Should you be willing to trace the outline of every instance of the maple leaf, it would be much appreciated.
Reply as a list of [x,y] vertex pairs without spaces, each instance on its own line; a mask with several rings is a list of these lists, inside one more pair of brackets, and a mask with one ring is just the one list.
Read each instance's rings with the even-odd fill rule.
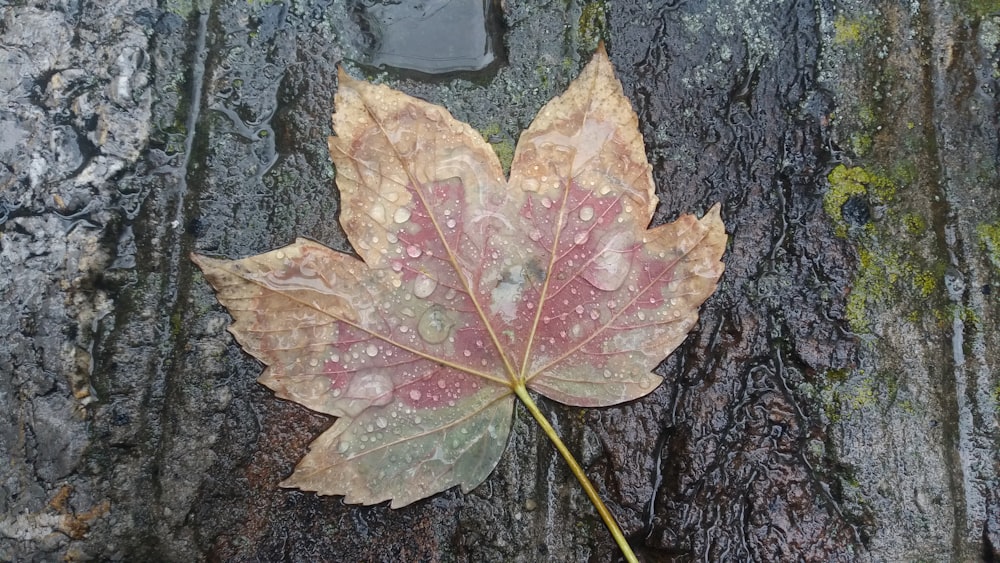
[[478,133],[440,108],[383,86],[354,80],[341,71],[329,147],[336,168],[342,208],[340,221],[360,259],[303,239],[283,248],[234,262],[192,255],[235,320],[230,330],[243,348],[268,366],[259,380],[279,396],[339,419],[317,439],[283,486],[345,497],[345,502],[371,504],[389,500],[393,509],[457,485],[466,493],[486,479],[505,449],[517,395],[556,443],[596,505],[600,503],[588,480],[534,404],[527,389],[566,404],[591,407],[613,405],[647,395],[662,379],[650,371],[681,342],[696,322],[698,306],[713,292],[721,272],[726,237],[717,204],[700,220],[687,214],[670,224],[647,229],[657,201],[636,117],[602,47],[565,93],[549,102],[519,139],[508,181],[495,154]]

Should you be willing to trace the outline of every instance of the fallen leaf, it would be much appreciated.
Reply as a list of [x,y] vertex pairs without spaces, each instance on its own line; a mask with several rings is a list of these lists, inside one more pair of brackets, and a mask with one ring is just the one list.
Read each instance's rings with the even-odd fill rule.
[[670,224],[647,229],[657,202],[637,119],[602,47],[564,94],[550,101],[520,138],[506,182],[498,158],[479,134],[443,109],[388,88],[340,76],[330,146],[341,197],[341,223],[360,259],[303,239],[281,249],[235,261],[192,255],[235,320],[230,330],[243,348],[268,366],[259,380],[279,396],[339,419],[318,438],[283,486],[345,497],[345,502],[371,504],[389,500],[394,509],[456,485],[468,493],[490,474],[505,449],[516,395],[530,402],[526,388],[565,404],[592,407],[613,405],[649,394],[662,380],[650,371],[683,340],[697,320],[697,307],[716,289],[726,239],[717,204],[700,220],[687,214]]

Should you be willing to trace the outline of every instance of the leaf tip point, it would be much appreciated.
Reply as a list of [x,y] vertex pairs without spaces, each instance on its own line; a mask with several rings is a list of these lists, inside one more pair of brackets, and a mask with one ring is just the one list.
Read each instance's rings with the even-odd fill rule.
[[337,64],[337,71],[338,87],[345,86],[349,86],[359,81],[348,74],[344,68],[343,64]]

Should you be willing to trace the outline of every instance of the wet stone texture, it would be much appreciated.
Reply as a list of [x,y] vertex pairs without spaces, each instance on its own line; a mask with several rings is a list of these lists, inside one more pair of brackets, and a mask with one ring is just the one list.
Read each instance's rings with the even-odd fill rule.
[[257,254],[305,236],[346,251],[326,145],[337,66],[442,105],[483,133],[506,163],[519,133],[543,103],[565,87],[602,37],[637,112],[662,202],[654,223],[721,201],[731,240],[723,282],[688,341],[657,370],[668,380],[648,398],[618,408],[583,410],[545,403],[542,408],[582,461],[643,560],[990,560],[1000,557],[1000,368],[1000,198],[998,124],[1000,6],[994,1],[885,3],[753,1],[491,4],[485,21],[496,61],[477,72],[482,50],[420,68],[372,49],[390,44],[357,15],[383,13],[375,1],[216,2],[120,0],[98,3],[66,1],[9,4],[0,13],[0,307],[0,459],[0,560],[453,561],[614,561],[615,546],[559,456],[520,409],[507,452],[490,478],[467,496],[452,490],[404,508],[358,507],[277,486],[329,420],[274,397],[254,381],[261,368],[224,331],[229,319],[187,257],[192,250],[229,257]]

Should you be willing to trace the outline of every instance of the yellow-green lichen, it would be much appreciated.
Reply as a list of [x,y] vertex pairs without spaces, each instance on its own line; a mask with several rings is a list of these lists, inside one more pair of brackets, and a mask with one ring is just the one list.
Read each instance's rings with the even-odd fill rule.
[[864,196],[867,192],[865,186],[861,180],[861,176],[854,171],[859,171],[864,174],[863,170],[859,168],[848,168],[843,165],[838,165],[828,176],[829,188],[824,196],[823,204],[825,212],[834,222],[837,236],[842,237],[846,236],[846,230],[847,226],[842,214],[842,206],[853,196]]
[[858,382],[856,386],[852,387],[843,397],[848,407],[855,411],[861,410],[869,406],[876,404],[877,399],[875,383],[872,377],[865,377]]
[[910,213],[903,215],[902,220],[909,234],[916,236],[922,235],[927,230],[927,222],[922,216],[916,213]]
[[809,385],[803,388],[804,392],[818,401],[827,420],[832,423],[838,423],[844,415],[878,405],[882,397],[894,394],[892,381],[886,383],[883,378],[878,378],[861,370],[854,371],[844,370],[832,370],[824,373],[815,386]]
[[858,272],[847,299],[846,310],[847,319],[853,331],[860,333],[866,333],[871,331],[868,312],[869,307],[884,305],[892,295],[892,288],[900,276],[900,267],[897,255],[892,252],[874,253],[863,247],[859,251],[860,264]]
[[929,297],[934,293],[937,288],[937,278],[933,273],[925,271],[916,273],[913,278],[913,285],[922,297]]
[[840,45],[845,45],[860,42],[868,32],[869,24],[867,20],[860,18],[849,18],[843,15],[837,15],[834,20],[834,43]]
[[989,260],[995,268],[1000,269],[1000,222],[996,222],[989,224],[980,224],[976,230],[981,247],[986,253]]
[[842,215],[842,206],[853,196],[865,196],[874,204],[887,204],[894,199],[896,190],[895,185],[889,178],[868,171],[861,167],[850,167],[840,164],[831,171],[828,176],[829,188],[824,196],[823,204],[825,212],[833,220],[837,236],[845,237],[847,233],[847,224]]

